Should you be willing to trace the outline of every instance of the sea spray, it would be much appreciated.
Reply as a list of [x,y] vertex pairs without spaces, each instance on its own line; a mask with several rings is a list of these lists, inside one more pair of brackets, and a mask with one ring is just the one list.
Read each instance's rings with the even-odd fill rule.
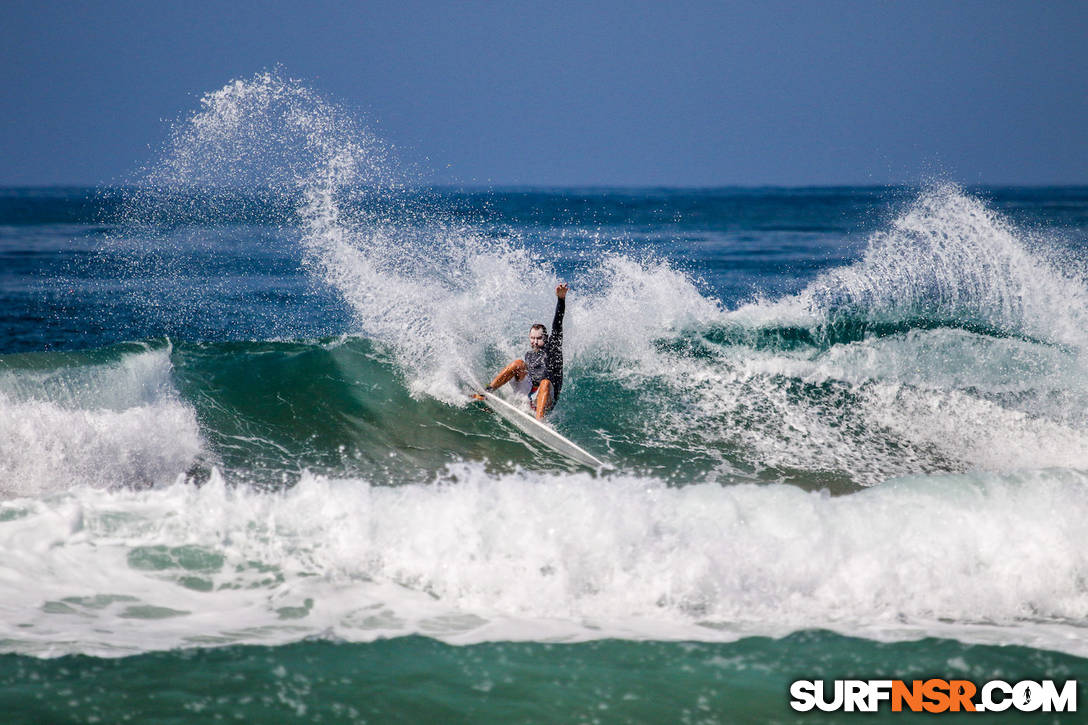
[[[126,208],[130,235],[139,238],[179,223],[230,218],[255,200],[255,220],[280,224],[285,237],[297,239],[303,264],[341,296],[351,310],[354,324],[346,331],[390,344],[413,393],[462,404],[464,384],[486,375],[483,370],[520,353],[520,341],[528,322],[548,317],[557,276],[553,263],[518,233],[496,234],[486,218],[458,220],[411,180],[384,145],[352,115],[281,72],[265,72],[203,96],[198,111],[177,125],[160,161],[143,174]],[[570,355],[575,361],[584,347],[615,347],[608,333],[638,323],[647,340],[717,306],[699,295],[692,283],[662,260],[610,256],[600,267],[583,269],[575,276],[571,307]],[[644,296],[637,288],[651,291],[658,304],[630,306]],[[261,218],[260,209],[271,210],[279,216]],[[579,330],[579,318],[588,320],[585,332]]]
[[553,282],[551,270],[516,245],[489,238],[470,227],[454,223],[442,209],[434,208],[423,191],[405,192],[407,176],[391,158],[389,150],[351,115],[294,80],[273,71],[233,82],[201,99],[201,109],[177,126],[161,161],[145,174],[130,206],[133,220],[147,219],[146,208],[159,209],[158,225],[175,214],[173,199],[198,200],[209,219],[223,216],[206,195],[218,191],[231,205],[237,192],[255,194],[265,205],[290,207],[282,220],[286,235],[297,239],[303,264],[346,300],[354,319],[349,331],[391,344],[414,392],[462,403],[461,388],[494,338],[493,329],[509,327],[514,311],[523,310],[526,292]]
[[1032,249],[1027,235],[954,185],[942,184],[925,189],[886,229],[873,233],[861,261],[828,273],[809,285],[801,299],[829,335],[854,323],[875,327],[932,326],[971,327],[1004,335],[1019,335],[1083,348],[1088,317],[1088,294],[1081,280],[1051,264],[1042,249]]

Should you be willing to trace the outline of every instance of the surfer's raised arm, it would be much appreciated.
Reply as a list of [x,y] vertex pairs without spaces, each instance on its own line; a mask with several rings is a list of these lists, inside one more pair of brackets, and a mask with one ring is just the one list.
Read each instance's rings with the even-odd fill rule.
[[568,291],[568,284],[562,283],[556,287],[557,302],[550,335],[550,345],[561,352],[561,348],[563,332],[562,326],[565,309],[565,298]]

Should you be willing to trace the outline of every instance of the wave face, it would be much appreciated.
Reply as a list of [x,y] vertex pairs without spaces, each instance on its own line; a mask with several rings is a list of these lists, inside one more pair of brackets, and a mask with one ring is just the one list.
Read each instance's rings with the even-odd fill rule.
[[[290,642],[316,636],[359,642],[415,634],[459,644],[498,640],[573,641],[601,638],[719,641],[822,627],[877,640],[933,636],[1061,650],[1079,656],[1088,606],[1084,500],[1088,462],[1088,291],[1083,254],[1088,198],[1083,190],[967,190],[951,185],[875,190],[511,190],[492,192],[425,189],[353,115],[296,82],[268,72],[209,93],[134,186],[87,198],[12,192],[0,206],[10,276],[0,279],[7,316],[0,358],[0,638],[6,651],[39,656]],[[599,475],[566,463],[468,401],[465,390],[523,352],[529,323],[549,320],[557,282],[569,280],[563,399],[551,419],[558,430],[616,466]]]

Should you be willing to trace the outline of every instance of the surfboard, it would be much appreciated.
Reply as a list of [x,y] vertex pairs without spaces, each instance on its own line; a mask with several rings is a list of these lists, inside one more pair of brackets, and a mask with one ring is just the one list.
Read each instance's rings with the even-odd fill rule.
[[519,409],[500,397],[488,391],[481,390],[477,393],[483,398],[482,402],[501,417],[529,436],[551,449],[575,461],[597,469],[610,468],[610,466],[560,434],[548,424],[538,420],[528,413]]

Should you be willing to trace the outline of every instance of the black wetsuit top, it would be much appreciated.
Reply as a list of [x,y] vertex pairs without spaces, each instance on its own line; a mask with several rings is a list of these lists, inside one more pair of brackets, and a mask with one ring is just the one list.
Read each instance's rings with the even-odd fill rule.
[[544,378],[550,380],[554,391],[554,400],[558,400],[563,381],[563,354],[562,350],[563,330],[562,325],[565,308],[565,299],[558,298],[555,313],[550,332],[547,338],[543,349],[539,350],[533,349],[525,354],[524,358],[534,390]]

